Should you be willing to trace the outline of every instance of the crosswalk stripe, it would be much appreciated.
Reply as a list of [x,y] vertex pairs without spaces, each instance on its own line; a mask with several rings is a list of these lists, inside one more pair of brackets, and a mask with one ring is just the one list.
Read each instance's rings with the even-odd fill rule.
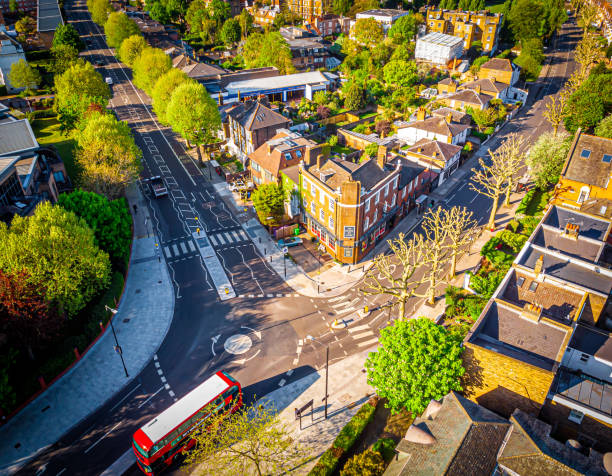
[[181,249],[183,253],[187,253],[188,251],[186,246],[184,242],[181,242],[180,245]]
[[373,335],[374,335],[372,331],[370,330],[363,332],[352,335],[353,339],[357,340],[366,337]]
[[215,235],[209,235],[209,238],[212,243],[214,246],[218,246],[218,243],[215,237]]
[[353,327],[349,327],[348,329],[349,333],[352,333],[362,331],[368,329],[369,331],[370,327],[366,324],[365,325],[361,325]]
[[172,249],[173,251],[175,256],[178,256],[179,252],[178,248],[176,244],[174,244],[172,245]]
[[370,346],[378,342],[378,338],[375,338],[370,340],[358,343],[357,344],[358,347]]
[[166,246],[163,247],[164,251],[164,255],[165,254],[167,258],[171,258],[172,256],[172,255],[168,247]]
[[216,234],[215,237],[217,238],[221,245],[225,244],[225,240],[222,234],[220,233],[218,234]]
[[228,243],[232,243],[234,241],[230,234],[228,232],[224,232],[226,233],[223,233],[224,238],[226,239]]
[[194,244],[192,240],[189,240],[188,243],[189,247],[192,252],[196,251],[195,245]]
[[348,307],[350,308],[343,309],[336,311],[336,314],[339,316],[352,312],[356,311],[356,308],[354,307]]
[[237,232],[236,231],[232,231],[231,233],[233,237],[234,236],[236,241],[241,241],[241,239]]
[[336,302],[345,300],[348,297],[344,295],[345,296],[339,296],[334,298],[328,299],[328,302]]
[[240,235],[242,239],[246,241],[247,239],[248,241],[248,237],[243,230],[239,230],[238,234]]

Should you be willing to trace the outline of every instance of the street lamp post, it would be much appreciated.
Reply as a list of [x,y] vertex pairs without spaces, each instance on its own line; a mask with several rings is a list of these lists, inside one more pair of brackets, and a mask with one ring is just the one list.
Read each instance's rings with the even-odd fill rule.
[[[322,401],[324,401],[324,416],[326,420],[328,417],[328,379],[329,357],[329,344],[326,347],[326,363],[325,368],[326,372],[325,379],[325,395]],[[313,342],[318,342],[312,335],[305,337]],[[324,345],[320,343],[318,344]]]
[[[112,316],[109,322],[111,327],[115,342],[115,350],[119,355],[125,372],[126,378],[130,378],[122,355],[122,350],[120,345],[119,345],[115,330],[113,325],[113,321]],[[118,311],[115,309],[111,308],[107,305],[105,305],[106,310],[107,310],[113,314],[114,317]]]

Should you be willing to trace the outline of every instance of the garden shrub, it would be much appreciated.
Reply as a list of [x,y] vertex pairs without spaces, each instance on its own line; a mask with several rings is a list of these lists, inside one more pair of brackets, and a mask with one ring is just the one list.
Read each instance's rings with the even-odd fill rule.
[[506,226],[506,229],[510,230],[511,232],[516,233],[519,231],[520,226],[520,222],[516,219],[512,219]]
[[517,255],[527,240],[527,236],[520,234],[514,233],[509,230],[504,230],[497,234],[497,237]]
[[446,308],[445,313],[448,318],[455,318],[464,316],[468,316],[474,320],[478,318],[487,300],[480,296],[471,293],[463,289],[454,286],[450,286],[446,288],[445,299]]
[[521,234],[527,237],[529,237],[538,225],[540,221],[540,217],[536,216],[528,216],[520,220],[521,226]]
[[360,454],[356,455],[347,461],[344,467],[340,473],[341,476],[378,476],[383,474],[385,469],[385,463],[382,456],[378,451],[368,450]]
[[488,241],[484,245],[481,250],[481,255],[485,257],[490,262],[495,265],[510,264],[514,260],[514,256],[504,250],[504,243],[500,237],[496,235]]
[[476,292],[483,297],[489,299],[493,294],[503,279],[512,262],[501,264],[497,267],[489,271],[481,269],[478,274],[471,276],[470,283],[470,287]]
[[395,450],[396,444],[394,440],[390,438],[381,438],[375,442],[372,448],[373,451],[380,453],[384,460],[388,464],[392,460],[395,454]]

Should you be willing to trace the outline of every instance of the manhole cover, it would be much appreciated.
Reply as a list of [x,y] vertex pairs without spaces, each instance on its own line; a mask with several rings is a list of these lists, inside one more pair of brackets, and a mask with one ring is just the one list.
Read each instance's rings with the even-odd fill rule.
[[224,346],[225,349],[228,353],[236,355],[242,354],[248,351],[252,347],[252,342],[249,336],[242,334],[237,334],[230,337],[225,341]]

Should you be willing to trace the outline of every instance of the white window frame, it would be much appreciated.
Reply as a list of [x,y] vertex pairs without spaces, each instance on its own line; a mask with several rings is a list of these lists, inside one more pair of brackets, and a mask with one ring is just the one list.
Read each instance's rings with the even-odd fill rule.
[[329,197],[328,198],[328,205],[330,213],[335,211],[335,201],[333,198]]
[[370,208],[371,197],[370,199],[369,197],[366,201],[365,206],[365,211],[366,213],[369,212]]
[[319,218],[322,223],[325,223],[325,213],[323,208],[322,207],[319,211]]
[[316,205],[314,201],[311,204],[311,213],[314,215],[312,216],[316,216]]
[[[354,239],[355,237],[355,226],[346,226],[346,224],[343,228],[343,237],[346,239]],[[347,231],[351,231],[348,233],[347,235]],[[352,231],[349,230],[353,229],[352,230]]]
[[328,219],[328,225],[330,229],[334,230],[335,228],[335,224],[334,220],[332,216],[331,215]]

